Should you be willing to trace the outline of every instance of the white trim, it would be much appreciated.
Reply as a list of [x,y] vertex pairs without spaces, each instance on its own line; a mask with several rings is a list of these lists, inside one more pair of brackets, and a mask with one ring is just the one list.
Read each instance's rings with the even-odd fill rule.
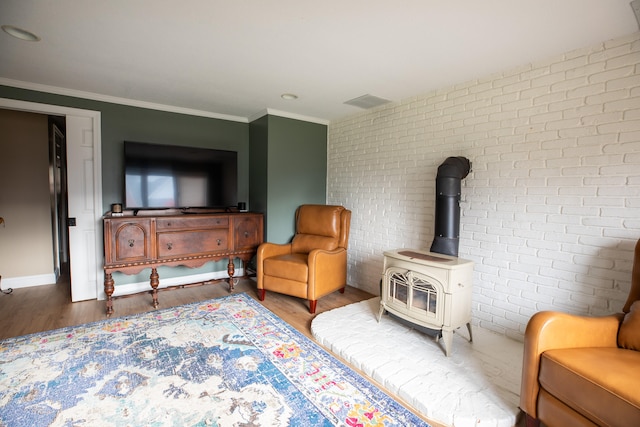
[[[222,271],[210,272],[186,276],[182,276],[164,279],[160,277],[158,289],[160,289],[175,286],[191,284],[224,279],[229,278],[226,270]],[[150,291],[151,289],[149,282],[141,282],[119,285],[116,284],[113,296],[114,297],[133,294]],[[234,275],[236,277],[244,276],[244,268],[236,268]],[[102,299],[106,298],[103,291]]]
[[245,117],[215,113],[199,110],[173,106],[129,99],[70,89],[34,83],[15,80],[0,77],[0,85],[2,85],[35,91],[55,94],[99,101],[142,108],[176,113],[238,122],[248,123],[248,119]]
[[25,288],[39,286],[56,284],[55,273],[48,273],[48,274],[44,274],[28,276],[24,276],[9,278],[2,278],[1,285],[1,290],[6,290],[10,288],[15,289]]
[[94,161],[93,168],[95,223],[94,231],[95,251],[96,285],[95,295],[98,296],[102,288],[103,278],[103,253],[102,232],[101,220],[103,212],[102,193],[102,174],[101,163],[102,159],[101,140],[101,113],[97,111],[80,109],[49,104],[44,104],[4,98],[0,98],[0,108],[31,112],[52,115],[73,116],[78,116],[91,118],[93,123],[93,147]]
[[256,120],[266,115],[272,115],[287,118],[308,122],[315,123],[323,125],[329,125],[330,121],[323,119],[308,116],[292,113],[282,111],[268,108],[254,115],[249,117],[248,121],[251,122]]
[[6,98],[0,98],[0,107],[7,109],[53,115],[72,115],[89,117],[90,115],[95,121],[95,116],[100,114],[100,112],[91,110],[86,110],[50,104],[46,104],[17,100]]

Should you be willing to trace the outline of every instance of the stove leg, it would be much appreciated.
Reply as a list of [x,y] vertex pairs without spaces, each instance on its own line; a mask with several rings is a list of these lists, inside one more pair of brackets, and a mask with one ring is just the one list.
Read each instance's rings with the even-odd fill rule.
[[451,330],[442,330],[442,335],[445,347],[445,352],[447,357],[449,357],[453,339],[453,331]]

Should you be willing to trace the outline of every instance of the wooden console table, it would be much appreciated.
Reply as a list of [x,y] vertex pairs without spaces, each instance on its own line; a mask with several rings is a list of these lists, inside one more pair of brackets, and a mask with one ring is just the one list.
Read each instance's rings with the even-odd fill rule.
[[238,258],[247,263],[255,254],[258,246],[263,242],[263,215],[258,213],[234,213],[188,214],[153,215],[155,216],[126,214],[122,216],[107,215],[103,218],[104,232],[104,289],[107,297],[106,304],[107,317],[113,313],[113,294],[115,289],[112,273],[118,271],[127,274],[136,274],[146,268],[151,268],[150,282],[154,307],[159,307],[158,296],[159,276],[157,272],[157,266],[176,266],[199,267],[208,262],[224,259],[229,259],[227,268],[230,290],[233,291],[234,259]]

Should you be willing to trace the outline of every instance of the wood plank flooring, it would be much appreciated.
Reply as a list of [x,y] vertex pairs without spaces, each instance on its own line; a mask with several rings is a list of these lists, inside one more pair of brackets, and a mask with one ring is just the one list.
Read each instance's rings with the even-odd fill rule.
[[[0,339],[28,334],[101,320],[106,318],[104,301],[87,301],[71,303],[69,282],[62,279],[58,284],[16,289],[10,294],[0,294]],[[319,299],[315,315],[308,312],[308,301],[268,291],[263,305],[285,321],[311,338],[310,327],[312,319],[319,313],[373,297],[367,292],[348,286],[344,294],[336,292]],[[230,295],[227,283],[220,282],[211,284],[164,290],[159,293],[160,308],[166,308],[223,296]],[[146,293],[114,299],[114,317],[144,312],[153,311],[151,295]],[[257,300],[256,282],[247,278],[238,280],[234,293],[246,292],[250,296]]]

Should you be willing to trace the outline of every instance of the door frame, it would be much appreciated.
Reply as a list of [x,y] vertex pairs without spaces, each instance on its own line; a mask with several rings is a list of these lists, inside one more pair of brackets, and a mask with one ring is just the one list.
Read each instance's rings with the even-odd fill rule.
[[[102,197],[101,142],[101,113],[97,111],[23,101],[4,98],[0,98],[0,108],[49,115],[68,116],[84,117],[91,120],[92,125],[93,163],[93,192],[92,190],[94,215],[93,228],[93,235],[95,259],[95,285],[90,289],[83,290],[83,294],[92,296],[84,299],[104,299],[105,295],[102,289],[103,263],[102,254],[103,250],[102,235],[100,227],[103,209]],[[70,248],[70,263],[73,259],[74,251],[82,251],[83,248]],[[72,167],[82,168],[84,165],[73,165]]]

